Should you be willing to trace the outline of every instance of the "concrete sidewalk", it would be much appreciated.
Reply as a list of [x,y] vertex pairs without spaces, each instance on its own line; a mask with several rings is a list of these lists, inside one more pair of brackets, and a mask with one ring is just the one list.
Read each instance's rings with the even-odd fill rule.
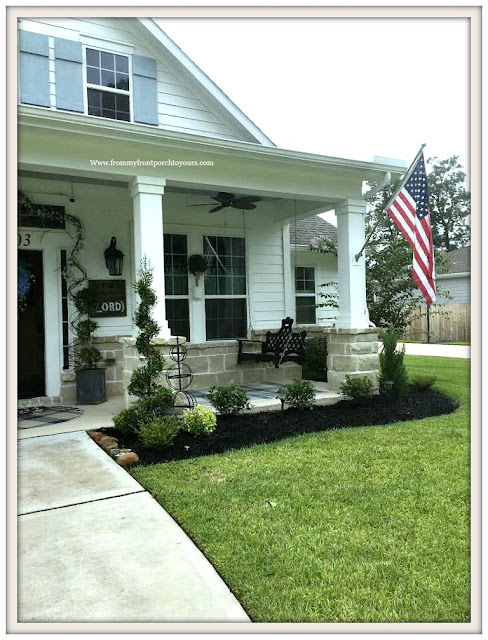
[[[468,345],[454,345],[435,343],[437,344],[415,343],[405,343],[405,351],[407,355],[435,356],[442,357],[465,358],[470,358],[471,347]],[[402,348],[402,342],[397,345]]]
[[27,438],[19,440],[18,478],[18,622],[250,622],[246,613],[212,566],[168,514],[136,481],[97,446],[83,430],[77,432]]

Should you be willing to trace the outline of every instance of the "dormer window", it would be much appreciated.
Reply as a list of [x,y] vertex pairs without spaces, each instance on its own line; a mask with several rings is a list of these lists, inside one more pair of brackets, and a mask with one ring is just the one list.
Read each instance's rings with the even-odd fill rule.
[[96,116],[125,121],[131,121],[130,96],[130,87],[129,58],[128,56],[87,48],[86,53],[86,77],[88,114]]

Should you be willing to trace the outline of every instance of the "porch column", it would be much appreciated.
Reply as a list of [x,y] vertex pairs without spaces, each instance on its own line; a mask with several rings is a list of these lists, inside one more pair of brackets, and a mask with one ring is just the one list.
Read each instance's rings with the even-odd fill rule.
[[158,299],[154,311],[154,319],[160,326],[159,338],[170,338],[171,334],[166,317],[165,304],[164,257],[163,212],[162,198],[166,181],[165,179],[145,176],[135,176],[130,183],[130,193],[133,200],[134,238],[134,256],[136,275],[140,267],[141,260],[145,255],[153,269],[153,285]]
[[337,217],[338,280],[339,284],[339,312],[335,324],[336,328],[349,328],[360,329],[369,327],[369,319],[366,302],[366,286],[364,253],[357,262],[355,256],[363,245],[365,239],[364,218],[366,211],[366,201],[349,199],[340,202],[335,209]]

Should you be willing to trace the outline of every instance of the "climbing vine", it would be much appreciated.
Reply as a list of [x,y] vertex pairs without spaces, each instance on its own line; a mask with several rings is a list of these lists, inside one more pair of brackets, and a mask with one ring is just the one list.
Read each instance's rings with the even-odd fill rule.
[[[80,261],[80,254],[85,244],[85,230],[82,221],[75,215],[65,212],[63,217],[65,222],[64,230],[71,242],[71,247],[67,250],[66,265],[62,270],[62,274],[66,281],[68,298],[75,304],[76,312],[70,319],[70,324],[75,335],[79,335],[77,328],[85,312],[80,312],[76,303],[79,290],[82,284],[88,280],[87,271]],[[54,220],[59,221],[59,211],[51,210],[47,207],[40,208],[24,191],[18,190],[18,205],[20,214],[32,216],[38,219],[41,227],[43,221],[48,222]],[[70,347],[70,358],[72,361],[74,353],[79,345],[78,339]],[[22,290],[25,290],[26,280],[22,274]],[[47,224],[43,234],[53,230]],[[19,287],[20,285],[20,274],[19,276]]]

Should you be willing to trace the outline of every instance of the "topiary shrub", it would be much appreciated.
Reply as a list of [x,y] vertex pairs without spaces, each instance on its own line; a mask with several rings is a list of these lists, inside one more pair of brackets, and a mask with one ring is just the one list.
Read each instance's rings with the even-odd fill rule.
[[343,397],[352,399],[355,402],[360,402],[373,396],[374,390],[374,385],[370,378],[366,376],[357,376],[345,375],[345,381],[340,386],[340,392]]
[[139,429],[139,437],[144,447],[151,449],[163,449],[170,445],[178,433],[181,427],[181,422],[175,415],[169,415],[164,417],[157,417],[141,423]]
[[303,379],[327,382],[327,340],[326,336],[317,336],[309,338],[305,341],[304,356],[302,367],[302,377]]
[[246,409],[251,409],[250,397],[244,389],[235,384],[231,384],[226,386],[212,386],[209,390],[209,394],[206,396],[214,408],[222,415],[236,415],[242,412]]
[[410,386],[415,390],[419,392],[427,392],[437,380],[437,376],[418,376],[411,381]]
[[183,411],[183,429],[194,435],[208,435],[215,430],[217,423],[217,419],[215,413],[211,408],[200,405],[196,405],[193,409]]
[[153,317],[153,308],[157,301],[157,295],[152,287],[153,279],[153,269],[145,256],[141,261],[137,280],[134,284],[134,288],[140,299],[138,307],[134,315],[134,321],[140,331],[136,341],[136,346],[143,364],[137,369],[133,371],[128,388],[129,393],[140,398],[145,398],[154,394],[160,387],[158,379],[164,368],[164,359],[161,353],[152,343],[153,339],[158,335],[160,327]]
[[282,407],[287,403],[290,407],[300,409],[307,408],[312,409],[315,402],[315,389],[313,383],[308,380],[296,379],[291,383],[279,389],[277,397],[282,403]]
[[380,367],[380,374],[379,378],[380,388],[383,392],[396,398],[406,394],[408,390],[408,378],[406,369],[404,364],[405,344],[401,351],[397,350],[398,335],[394,327],[390,325],[389,329],[382,334],[383,348],[379,355]]

